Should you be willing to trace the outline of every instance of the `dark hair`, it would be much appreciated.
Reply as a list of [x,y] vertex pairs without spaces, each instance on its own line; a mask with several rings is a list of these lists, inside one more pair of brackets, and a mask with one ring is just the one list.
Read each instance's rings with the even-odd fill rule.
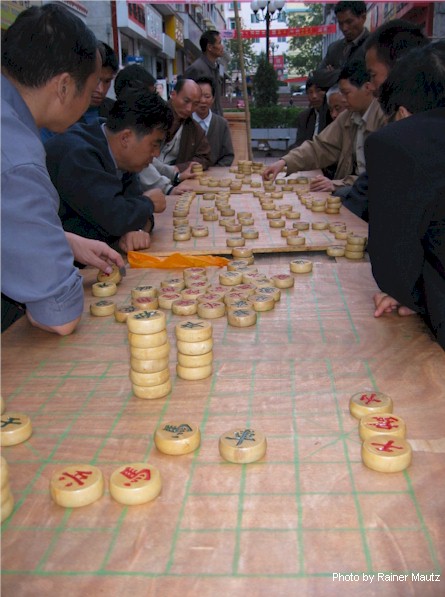
[[117,73],[119,68],[119,64],[117,56],[113,49],[107,44],[99,40],[98,45],[102,60],[102,68],[112,68],[113,73]]
[[366,82],[370,82],[370,75],[366,67],[365,61],[362,59],[352,59],[344,65],[340,73],[338,80],[346,79],[353,85],[358,88],[362,87]]
[[2,66],[11,77],[25,87],[38,88],[43,86],[54,77],[65,72],[69,73],[75,81],[78,91],[82,91],[88,78],[96,70],[96,55],[98,44],[93,32],[77,17],[60,5],[50,3],[39,7],[34,6],[20,13],[16,20],[5,33],[2,43]]
[[200,84],[207,84],[211,87],[212,95],[214,98],[215,96],[215,85],[213,80],[204,76],[202,77],[197,78],[195,82],[199,85]]
[[320,88],[316,80],[316,76],[314,74],[310,75],[309,75],[306,81],[305,86],[306,94],[310,88],[314,86],[315,86],[320,89]]
[[183,88],[186,82],[187,81],[192,79],[186,79],[186,78],[182,76],[178,76],[177,81],[173,89],[176,93],[179,93]]
[[154,91],[156,80],[148,71],[141,66],[136,64],[130,64],[132,65],[125,66],[117,75],[114,82],[114,90],[117,99],[125,88],[136,86],[140,88],[140,85],[144,86],[149,91]]
[[397,59],[407,51],[413,48],[428,44],[428,40],[423,34],[419,26],[408,21],[400,19],[396,19],[383,24],[370,34],[366,40],[364,45],[365,51],[374,47],[379,61],[386,65],[390,69],[392,68]]
[[216,40],[216,39],[220,34],[218,31],[214,30],[208,30],[203,33],[200,38],[199,42],[202,52],[205,52],[208,44],[215,44]]
[[362,15],[367,13],[367,9],[366,2],[362,1],[341,1],[336,3],[334,10],[335,15],[346,11],[350,11],[353,15],[358,16]]
[[391,116],[397,112],[398,108],[402,106],[412,113],[422,112],[440,107],[445,107],[445,41],[441,40],[419,48],[412,49],[399,59],[381,87],[379,99],[385,113]]
[[166,102],[155,92],[151,92],[145,89],[141,83],[135,83],[123,90],[114,104],[106,121],[106,125],[109,130],[115,133],[128,128],[132,129],[137,135],[141,137],[151,133],[155,129],[159,129],[167,131],[171,126],[173,121],[173,112]]

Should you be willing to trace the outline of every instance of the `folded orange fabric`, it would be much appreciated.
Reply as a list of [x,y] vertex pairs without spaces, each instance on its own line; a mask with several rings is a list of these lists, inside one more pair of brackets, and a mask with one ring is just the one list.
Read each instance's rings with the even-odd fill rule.
[[223,257],[218,257],[210,255],[196,256],[178,253],[174,253],[166,257],[158,257],[135,251],[129,251],[127,255],[128,261],[132,268],[148,268],[171,269],[191,267],[224,267],[230,260]]

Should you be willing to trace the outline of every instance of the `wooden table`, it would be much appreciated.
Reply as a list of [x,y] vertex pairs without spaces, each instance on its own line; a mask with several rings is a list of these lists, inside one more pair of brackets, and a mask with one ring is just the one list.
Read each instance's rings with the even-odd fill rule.
[[[373,319],[372,295],[376,288],[367,263],[333,263],[314,257],[314,273],[297,277],[295,287],[284,292],[274,310],[260,315],[256,327],[241,329],[228,326],[224,317],[213,321],[215,343],[213,376],[201,382],[186,382],[176,377],[175,323],[181,319],[168,313],[168,332],[172,346],[170,359],[173,390],[167,398],[149,401],[135,398],[131,392],[126,324],[89,316],[90,288],[96,272],[85,271],[86,302],[83,320],[75,334],[62,338],[34,329],[23,319],[2,335],[2,392],[9,411],[25,412],[32,418],[34,434],[26,443],[2,449],[10,467],[11,488],[16,502],[14,513],[2,526],[2,595],[128,596],[136,597],[248,595],[255,597],[301,595],[408,595],[437,596],[444,593],[442,574],[445,556],[444,354],[417,317],[386,316],[379,320]],[[161,495],[148,505],[123,507],[106,494],[91,506],[67,511],[51,502],[48,483],[55,466],[84,462],[99,466],[107,479],[116,467],[134,461],[150,462],[160,468],[164,483]],[[361,390],[387,392],[393,399],[396,413],[405,418],[414,452],[412,465],[403,473],[383,474],[368,469],[361,463],[357,421],[349,415],[348,397]],[[267,455],[258,463],[235,466],[220,458],[217,438],[236,426],[260,428],[268,439]],[[198,422],[202,435],[201,448],[192,454],[176,457],[163,455],[153,446],[153,432],[161,423],[180,417]],[[166,270],[131,270],[118,289],[117,302],[129,302],[131,288],[140,284],[159,284]],[[267,274],[288,271],[289,255],[257,257],[256,264]],[[407,574],[406,580],[382,578],[378,574]],[[354,575],[343,580],[333,580],[333,574]],[[210,269],[209,276],[217,280],[218,270]],[[430,580],[422,582],[417,574],[426,574]]]
[[[231,254],[232,250],[226,243],[228,237],[238,236],[242,233],[227,233],[218,221],[204,221],[200,208],[214,206],[214,201],[203,199],[203,194],[229,190],[223,187],[219,189],[199,186],[198,181],[191,180],[187,183],[194,187],[198,193],[191,205],[189,216],[190,227],[201,223],[209,227],[209,236],[193,238],[187,241],[173,241],[173,212],[178,196],[167,197],[167,208],[163,213],[155,215],[155,227],[151,235],[151,247],[147,252],[153,255],[164,256],[174,252],[193,254]],[[243,211],[253,212],[254,224],[243,228],[256,228],[259,232],[259,238],[254,240],[246,240],[246,246],[251,247],[256,254],[266,253],[324,251],[332,244],[345,244],[345,241],[338,241],[331,232],[311,230],[299,233],[306,238],[306,246],[289,247],[279,228],[271,229],[267,217],[267,212],[262,210],[259,201],[252,193],[256,190],[245,183],[240,192],[231,194],[230,204],[236,213]],[[284,191],[283,198],[275,201],[276,205],[285,204],[292,205],[294,211],[300,211],[302,221],[312,223],[321,221],[329,223],[341,221],[345,223],[349,231],[367,236],[367,224],[343,206],[339,215],[312,212],[303,205],[295,191]],[[229,168],[209,168],[209,175],[219,180],[234,178],[234,174],[229,172]],[[315,176],[319,171],[301,172],[298,176]],[[308,189],[308,185],[294,185],[295,190]],[[252,174],[252,180],[258,182],[262,179],[259,174]],[[313,193],[314,197],[326,197],[329,193]],[[286,220],[286,227],[290,228],[296,220]],[[295,181],[297,175],[293,175],[290,180]],[[279,191],[281,187],[277,186],[276,190]]]

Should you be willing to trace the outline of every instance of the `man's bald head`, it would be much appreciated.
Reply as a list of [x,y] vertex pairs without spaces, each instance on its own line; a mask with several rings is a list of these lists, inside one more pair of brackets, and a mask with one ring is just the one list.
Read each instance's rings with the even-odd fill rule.
[[176,84],[170,96],[171,105],[174,111],[180,119],[184,120],[192,115],[198,105],[202,92],[200,87],[194,80],[180,78]]

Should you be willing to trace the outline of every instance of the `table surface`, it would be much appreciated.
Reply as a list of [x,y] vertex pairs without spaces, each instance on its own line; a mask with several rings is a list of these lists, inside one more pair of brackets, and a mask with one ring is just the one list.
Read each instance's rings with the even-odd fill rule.
[[[395,313],[377,320],[372,317],[372,295],[376,289],[368,263],[332,262],[315,256],[313,273],[297,276],[294,288],[284,291],[274,310],[259,315],[256,326],[244,329],[229,327],[225,318],[214,320],[214,364],[211,378],[190,383],[176,377],[175,323],[181,319],[167,311],[172,391],[166,399],[144,400],[133,397],[129,376],[129,353],[126,324],[88,315],[95,272],[85,269],[85,314],[76,333],[63,339],[33,328],[23,318],[2,335],[2,393],[9,411],[28,413],[35,432],[26,443],[2,449],[10,467],[10,482],[16,505],[13,515],[2,524],[2,585],[5,596],[87,595],[162,596],[169,594],[214,596],[223,594],[260,596],[319,595],[444,595],[444,583],[412,579],[411,574],[441,575],[445,557],[444,354],[417,317],[399,318]],[[160,469],[163,479],[162,493],[153,503],[128,508],[113,501],[107,490],[103,498],[84,508],[64,509],[51,501],[48,484],[53,470],[61,464],[88,463],[98,466],[108,480],[113,469],[131,462],[149,462]],[[414,453],[412,465],[402,473],[384,474],[367,469],[361,462],[357,421],[349,415],[348,398],[356,392],[379,390],[392,396],[396,413],[405,419]],[[217,449],[219,435],[237,426],[263,430],[269,442],[266,456],[257,463],[239,466],[222,460]],[[153,433],[160,424],[177,418],[198,422],[203,438],[196,453],[175,457],[159,453],[153,443]],[[130,303],[130,289],[139,284],[159,284],[170,271],[131,269],[118,288],[117,302]],[[289,255],[259,256],[255,264],[267,275],[288,271]],[[333,573],[358,575],[350,582],[333,581]],[[377,573],[407,575],[406,580],[377,578]],[[218,280],[218,269],[209,268],[209,277]],[[374,583],[364,580],[374,574]]]
[[[228,191],[225,187],[213,188],[200,186],[198,180],[189,180],[188,184],[196,189],[198,194],[190,206],[189,221],[190,226],[205,224],[209,230],[209,235],[205,237],[193,237],[187,241],[173,241],[173,212],[175,204],[180,197],[176,196],[167,197],[167,207],[164,212],[155,215],[155,227],[151,235],[151,247],[146,251],[153,255],[164,256],[174,252],[193,254],[217,254],[224,255],[231,254],[232,250],[226,243],[228,237],[239,237],[242,233],[227,233],[224,227],[217,221],[204,221],[200,211],[201,207],[212,207],[215,201],[203,199],[204,193],[214,193]],[[281,229],[270,227],[267,212],[262,210],[258,199],[253,196],[253,191],[262,189],[253,188],[244,183],[240,193],[231,193],[230,206],[237,212],[244,211],[253,212],[254,224],[243,228],[257,228],[260,238],[253,240],[246,240],[246,246],[252,248],[255,253],[304,252],[325,250],[329,245],[344,245],[345,241],[336,240],[334,234],[327,231],[308,230],[298,234],[306,238],[306,246],[288,247],[286,239],[281,236]],[[301,221],[312,222],[345,222],[349,232],[367,236],[367,224],[342,206],[339,215],[313,212],[302,205],[295,190],[308,189],[308,185],[294,184],[294,191],[284,191],[282,199],[274,200],[277,207],[281,204],[293,205],[293,211],[300,211]],[[229,172],[229,168],[211,168],[205,173],[218,180],[235,179],[235,174]],[[320,171],[301,172],[298,176],[315,176]],[[326,197],[329,193],[312,193],[313,197],[318,198]],[[286,220],[286,228],[292,228],[292,224],[299,220]],[[251,177],[253,181],[261,181],[261,176],[255,173]],[[297,176],[294,175],[285,180],[296,182]],[[276,186],[276,191],[280,191],[280,186]]]

